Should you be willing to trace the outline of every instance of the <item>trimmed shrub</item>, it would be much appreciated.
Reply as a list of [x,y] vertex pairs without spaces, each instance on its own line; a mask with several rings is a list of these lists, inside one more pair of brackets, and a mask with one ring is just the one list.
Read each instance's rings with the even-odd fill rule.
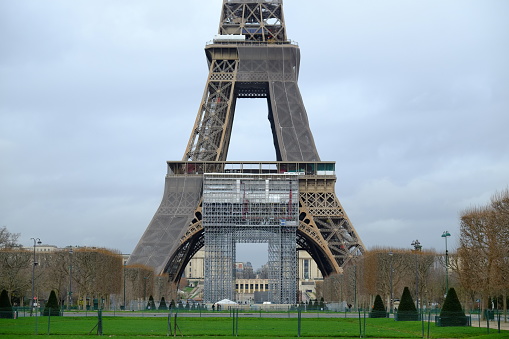
[[156,308],[153,296],[151,295],[150,294],[149,299],[146,309],[151,310],[156,310]]
[[443,307],[441,311],[440,316],[457,316],[455,315],[465,316],[465,314],[463,310],[454,288],[450,288],[445,299]]
[[401,298],[400,303],[397,314],[395,316],[396,321],[418,321],[418,313],[414,303],[408,287],[405,287]]
[[381,297],[379,296],[381,295],[376,295],[374,303],[372,310],[369,315],[370,318],[384,318],[388,315],[386,315],[386,310]]
[[49,298],[43,310],[42,315],[45,316],[59,316],[61,315],[57,297],[56,298],[56,294],[54,290],[52,290],[50,294]]
[[465,314],[463,310],[454,288],[450,288],[448,292],[443,306],[439,317],[436,322],[437,326],[469,326],[469,318],[465,316]]
[[14,312],[7,292],[4,288],[1,293],[0,296],[0,318],[9,319],[13,319],[14,317]]
[[417,311],[412,297],[408,287],[405,287],[401,298],[400,301],[398,312],[401,311]]
[[161,299],[158,310],[168,310],[168,307],[165,301],[164,295]]

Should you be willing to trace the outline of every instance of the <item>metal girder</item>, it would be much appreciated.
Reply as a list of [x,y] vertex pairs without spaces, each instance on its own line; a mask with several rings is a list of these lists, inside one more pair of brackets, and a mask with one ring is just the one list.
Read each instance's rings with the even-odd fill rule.
[[226,35],[245,35],[247,41],[268,42],[282,42],[287,41],[282,6],[282,1],[240,1],[224,1],[219,30],[219,34]]

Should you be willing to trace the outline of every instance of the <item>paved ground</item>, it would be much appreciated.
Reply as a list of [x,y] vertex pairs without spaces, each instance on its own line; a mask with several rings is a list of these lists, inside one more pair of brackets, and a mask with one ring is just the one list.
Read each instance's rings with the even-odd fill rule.
[[[472,318],[472,326],[475,327],[481,327],[485,328],[489,325],[490,330],[491,329],[498,329],[499,324],[498,319],[489,322],[489,323],[485,320],[481,320],[480,323],[478,318]],[[504,321],[503,317],[501,317],[500,322],[500,329],[503,330],[509,330],[509,319],[506,320],[508,321]]]

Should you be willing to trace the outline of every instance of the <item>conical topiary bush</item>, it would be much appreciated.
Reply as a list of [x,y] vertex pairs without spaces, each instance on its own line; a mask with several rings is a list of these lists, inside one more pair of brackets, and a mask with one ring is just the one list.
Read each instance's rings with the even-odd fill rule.
[[0,318],[9,319],[15,318],[14,317],[14,313],[10,299],[6,290],[2,290],[1,294],[0,295]]
[[438,326],[469,326],[469,318],[465,316],[465,314],[463,310],[454,288],[450,288],[448,292],[443,306],[439,317],[436,322]]
[[376,295],[373,307],[371,312],[370,313],[370,318],[384,318],[388,315],[386,315],[386,310],[381,297],[379,296],[381,295]]
[[154,299],[152,295],[151,296],[150,294],[149,299],[146,309],[150,310],[154,310],[156,309]]
[[401,298],[400,303],[397,314],[395,315],[395,319],[399,321],[418,321],[418,313],[410,293],[408,287],[405,287]]
[[168,310],[168,307],[165,301],[164,295],[161,299],[158,310]]
[[443,307],[441,311],[440,316],[465,316],[465,314],[463,310],[454,288],[450,288],[445,299]]
[[59,306],[55,291],[53,289],[50,294],[49,298],[43,310],[43,316],[59,316],[61,315]]

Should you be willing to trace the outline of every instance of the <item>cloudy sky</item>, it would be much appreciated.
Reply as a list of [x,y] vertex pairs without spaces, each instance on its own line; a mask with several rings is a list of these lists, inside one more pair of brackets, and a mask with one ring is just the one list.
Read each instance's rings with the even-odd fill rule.
[[[169,1],[165,0],[0,0],[0,225],[20,235],[21,244],[29,246],[33,236],[56,246],[79,245],[103,246],[131,253],[161,201],[167,160],[182,159],[203,92],[208,69],[202,48],[217,32],[222,0]],[[285,0],[285,15],[289,39],[299,42],[302,58],[299,83],[321,160],[337,161],[337,194],[366,247],[385,246],[408,248],[416,238],[426,247],[444,251],[443,230],[451,231],[450,246],[455,247],[459,232],[458,214],[466,208],[487,204],[493,194],[509,186],[509,19],[509,2],[505,0],[384,0],[327,0],[321,1]],[[264,100],[239,100],[228,160],[275,160]]]

